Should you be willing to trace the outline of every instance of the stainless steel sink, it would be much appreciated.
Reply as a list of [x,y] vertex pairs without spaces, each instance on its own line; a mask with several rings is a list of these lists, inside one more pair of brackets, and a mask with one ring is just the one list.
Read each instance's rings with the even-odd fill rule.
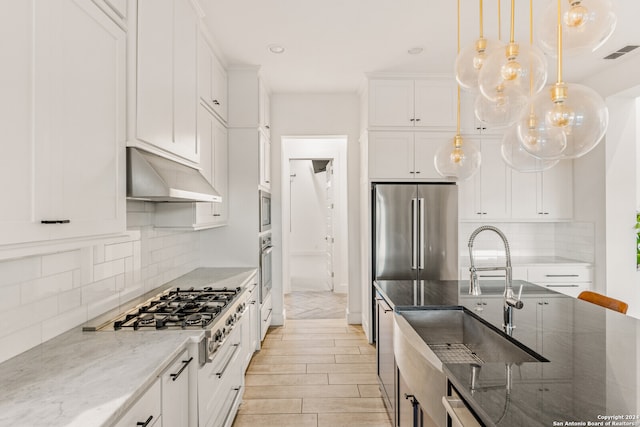
[[485,363],[505,363],[505,365],[530,362],[547,362],[545,358],[516,342],[500,330],[481,319],[463,307],[440,309],[412,309],[400,310],[394,314],[394,352],[398,368],[402,373],[408,387],[424,409],[427,425],[446,426],[446,414],[440,399],[446,395],[446,378],[441,367],[445,363],[466,363],[478,365]]
[[[543,357],[511,340],[506,334],[477,317],[472,312],[462,309],[414,310],[400,311],[399,315],[404,318],[417,334],[430,348],[443,363],[481,363],[500,362],[509,363],[538,362],[547,361]],[[468,357],[457,362],[454,357],[456,353],[466,352],[470,353]]]

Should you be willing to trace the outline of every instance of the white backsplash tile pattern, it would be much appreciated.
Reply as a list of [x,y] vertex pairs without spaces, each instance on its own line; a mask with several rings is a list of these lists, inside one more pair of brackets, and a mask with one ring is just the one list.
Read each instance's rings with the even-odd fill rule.
[[139,231],[127,237],[107,239],[98,244],[67,251],[10,260],[0,262],[0,311],[0,362],[8,359],[91,319],[198,267],[199,233],[159,230],[152,227],[155,208],[153,203],[137,201],[127,201],[127,221],[130,231]]
[[[512,257],[551,256],[566,258],[578,261],[589,262],[594,262],[594,245],[595,239],[593,223],[569,222],[565,223],[490,223],[502,231],[507,236]],[[483,232],[477,236],[474,242],[474,255],[481,257],[504,257],[503,245],[500,239],[495,233]],[[459,227],[459,255],[461,260],[468,260],[468,238],[475,229],[484,224],[463,222]]]

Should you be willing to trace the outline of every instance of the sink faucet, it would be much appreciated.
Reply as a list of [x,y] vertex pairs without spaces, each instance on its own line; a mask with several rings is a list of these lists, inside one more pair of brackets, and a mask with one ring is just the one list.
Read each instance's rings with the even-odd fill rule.
[[[503,311],[504,318],[503,328],[508,335],[512,335],[513,330],[515,327],[513,323],[513,308],[522,309],[523,303],[520,298],[522,290],[522,285],[520,291],[517,297],[515,296],[512,285],[512,270],[509,244],[506,237],[503,232],[496,227],[485,225],[474,230],[470,236],[468,244],[470,259],[470,280],[469,295],[481,295],[481,290],[477,274],[477,271],[494,271],[505,270],[505,285]],[[506,263],[504,267],[497,266],[489,267],[476,267],[474,262],[473,249],[473,244],[477,235],[484,231],[493,231],[501,238],[504,244],[505,250]]]

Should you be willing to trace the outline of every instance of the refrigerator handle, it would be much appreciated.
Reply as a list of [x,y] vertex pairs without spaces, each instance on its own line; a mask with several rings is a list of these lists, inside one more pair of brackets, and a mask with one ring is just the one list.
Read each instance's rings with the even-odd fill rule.
[[418,199],[419,205],[419,218],[420,222],[419,227],[419,244],[417,252],[418,254],[418,269],[424,269],[424,262],[425,236],[426,232],[425,227],[425,211],[424,207],[425,199],[423,198]]
[[418,228],[417,230],[418,222],[418,208],[417,199],[413,198],[411,201],[411,211],[412,209],[411,229],[412,237],[411,235],[412,254],[412,258],[411,269],[413,270],[417,269],[418,259]]

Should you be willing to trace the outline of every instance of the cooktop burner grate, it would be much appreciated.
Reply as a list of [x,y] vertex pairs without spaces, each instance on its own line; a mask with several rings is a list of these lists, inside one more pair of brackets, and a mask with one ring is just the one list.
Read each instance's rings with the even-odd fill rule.
[[225,288],[219,289],[209,287],[201,289],[182,289],[178,288],[168,291],[136,308],[114,323],[114,329],[130,329],[134,330],[147,329],[172,329],[207,328],[217,317],[240,293],[241,288],[229,289]]

